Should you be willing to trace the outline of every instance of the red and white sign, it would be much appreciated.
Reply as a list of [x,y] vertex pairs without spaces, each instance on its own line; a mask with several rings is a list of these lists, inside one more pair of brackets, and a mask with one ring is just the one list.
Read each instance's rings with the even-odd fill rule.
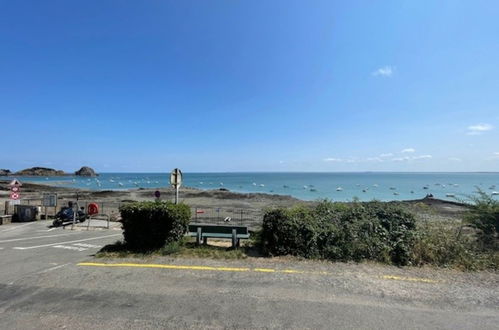
[[21,182],[16,179],[15,179],[9,184],[11,192],[10,195],[10,199],[14,201],[18,201],[20,198],[20,186],[22,186]]

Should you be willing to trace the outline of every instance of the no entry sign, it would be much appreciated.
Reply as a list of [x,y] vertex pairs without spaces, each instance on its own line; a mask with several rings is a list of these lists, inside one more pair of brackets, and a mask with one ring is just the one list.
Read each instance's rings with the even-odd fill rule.
[[10,199],[14,200],[18,200],[20,196],[19,193],[15,192],[12,192],[10,195]]

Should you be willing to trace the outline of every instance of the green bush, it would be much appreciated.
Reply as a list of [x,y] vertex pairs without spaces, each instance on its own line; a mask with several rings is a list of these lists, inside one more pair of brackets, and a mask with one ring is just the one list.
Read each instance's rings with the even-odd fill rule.
[[476,195],[470,197],[472,203],[468,204],[469,210],[466,215],[465,221],[477,230],[477,234],[478,242],[483,250],[499,250],[499,200],[495,199],[491,196],[479,189]]
[[191,216],[190,208],[184,204],[180,204],[176,205],[170,202],[158,202],[138,202],[128,203],[120,207],[124,239],[125,243],[129,248],[139,250],[145,250],[159,248],[169,243],[179,241],[183,236],[187,230],[187,226],[190,220]]
[[264,216],[262,230],[262,243],[263,252],[269,255],[294,255],[309,258],[324,258],[334,260],[375,260],[402,265],[410,263],[411,250],[414,242],[415,218],[409,213],[397,206],[385,203],[375,202],[346,204],[323,201],[314,208],[276,209],[267,212]]

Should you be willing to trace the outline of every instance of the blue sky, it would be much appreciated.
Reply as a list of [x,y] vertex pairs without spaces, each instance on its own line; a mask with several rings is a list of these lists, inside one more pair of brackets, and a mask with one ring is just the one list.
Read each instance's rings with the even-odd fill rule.
[[0,167],[16,170],[37,165],[73,171],[81,165],[91,165],[99,171],[168,171],[175,167],[191,171],[499,171],[499,1],[255,1],[0,1],[0,112],[2,120],[3,138]]

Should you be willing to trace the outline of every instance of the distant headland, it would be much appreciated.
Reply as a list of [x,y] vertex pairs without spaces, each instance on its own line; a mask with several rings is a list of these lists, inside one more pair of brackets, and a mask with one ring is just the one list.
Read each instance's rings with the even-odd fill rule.
[[82,166],[79,170],[72,173],[67,173],[63,171],[50,168],[42,167],[35,167],[24,169],[20,171],[16,172],[12,172],[7,169],[0,169],[0,176],[43,176],[47,177],[64,176],[72,175],[90,177],[95,177],[99,175],[92,168],[87,166]]

